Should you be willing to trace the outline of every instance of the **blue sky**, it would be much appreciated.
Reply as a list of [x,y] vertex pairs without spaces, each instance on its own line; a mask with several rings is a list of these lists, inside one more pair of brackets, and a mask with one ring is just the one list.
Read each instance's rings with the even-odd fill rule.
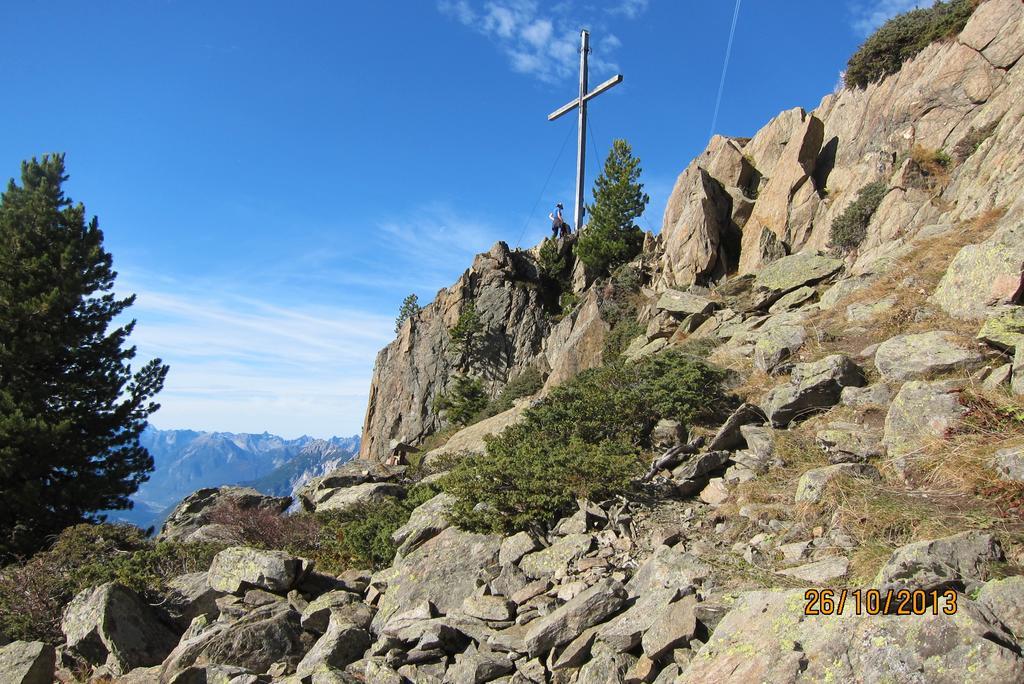
[[[142,359],[159,356],[172,365],[155,426],[322,436],[359,432],[376,351],[393,337],[393,319],[403,297],[414,291],[425,304],[496,240],[528,247],[543,238],[551,204],[570,201],[574,179],[574,117],[548,123],[545,115],[574,97],[579,28],[592,30],[592,85],[621,70],[626,81],[593,102],[589,180],[615,137],[627,138],[641,159],[651,203],[640,225],[657,231],[672,181],[708,141],[734,6],[733,0],[630,0],[538,2],[527,0],[424,0],[399,2],[60,1],[4,4],[0,11],[0,72],[6,101],[0,112],[0,177],[16,176],[20,160],[56,150],[67,154],[69,194],[98,216],[120,275],[117,291],[137,293],[135,341]],[[781,109],[813,106],[834,87],[847,58],[874,25],[922,0],[744,0],[740,12],[715,132],[749,136]]]

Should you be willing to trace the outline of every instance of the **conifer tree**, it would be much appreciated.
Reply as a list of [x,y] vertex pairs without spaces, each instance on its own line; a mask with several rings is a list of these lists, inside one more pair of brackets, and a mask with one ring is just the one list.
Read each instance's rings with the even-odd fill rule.
[[409,294],[403,301],[400,308],[399,313],[396,319],[395,328],[396,334],[400,332],[401,327],[406,320],[415,317],[422,311],[422,307],[418,303],[418,296],[415,294]]
[[20,186],[12,179],[0,199],[0,559],[32,552],[47,542],[47,537],[69,525],[100,519],[99,511],[130,508],[130,497],[153,469],[153,460],[138,440],[150,414],[159,407],[152,400],[162,387],[168,368],[157,358],[133,373],[130,363],[137,351],[126,342],[136,322],[111,325],[134,301],[134,296],[119,299],[112,291],[116,275],[96,219],[87,222],[83,204],[73,204],[61,191],[65,180],[63,155],[49,155],[22,164]]
[[641,173],[640,160],[632,155],[631,146],[624,140],[616,138],[606,160],[602,174],[596,180],[593,192],[594,204],[587,207],[590,217],[586,230],[582,231],[576,246],[576,253],[586,266],[601,275],[605,275],[618,266],[629,261],[641,251],[644,233],[632,222],[643,213],[649,199],[638,179]]

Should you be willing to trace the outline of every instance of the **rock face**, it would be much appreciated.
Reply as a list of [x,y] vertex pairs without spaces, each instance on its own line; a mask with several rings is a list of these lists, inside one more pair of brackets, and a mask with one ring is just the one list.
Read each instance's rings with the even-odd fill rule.
[[[444,390],[450,379],[464,368],[479,369],[489,378],[487,392],[494,397],[507,380],[521,372],[534,361],[549,330],[549,324],[541,298],[538,269],[532,258],[523,253],[510,251],[506,243],[498,242],[489,252],[477,256],[473,264],[452,287],[440,292],[436,299],[403,325],[396,340],[378,354],[371,386],[360,453],[360,459],[385,460],[392,440],[415,444],[441,426],[440,419],[431,409],[434,401]],[[455,326],[460,314],[471,301],[479,318],[483,341],[476,357],[487,362],[467,358],[465,364],[453,348],[448,330]]]
[[918,542],[897,549],[879,573],[874,584],[883,589],[921,589],[926,591],[943,590],[951,587],[969,592],[980,587],[990,576],[989,565],[1004,559],[1001,547],[991,534],[976,532],[966,532],[957,535],[935,540]]
[[92,665],[103,665],[116,675],[124,674],[134,668],[159,664],[175,645],[177,637],[159,618],[153,610],[132,590],[115,583],[108,583],[79,593],[66,608],[61,628],[65,636],[68,649]]

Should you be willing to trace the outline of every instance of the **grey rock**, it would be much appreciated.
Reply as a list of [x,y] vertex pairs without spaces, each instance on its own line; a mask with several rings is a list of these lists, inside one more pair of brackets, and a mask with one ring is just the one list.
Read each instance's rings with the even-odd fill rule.
[[806,602],[803,589],[796,590],[749,592],[740,596],[677,681],[684,684],[712,682],[818,682],[822,681],[907,682],[943,682],[986,681],[1011,682],[1024,680],[1024,659],[1010,645],[1013,637],[992,622],[965,597],[958,597],[958,611],[952,615],[927,613],[910,619],[881,615],[857,615],[853,602],[845,602],[843,615],[818,620],[804,616]]
[[96,587],[83,590],[65,607],[61,627],[68,649],[92,665],[103,665],[116,675],[125,674],[133,668],[158,665],[177,643],[177,636],[159,618],[155,611],[132,590],[116,583],[107,583]]
[[638,660],[635,656],[625,653],[619,653],[604,651],[597,654],[580,669],[576,684],[625,684],[628,673]]
[[593,547],[593,536],[589,534],[571,534],[558,540],[548,548],[525,555],[518,565],[529,578],[540,578],[553,575],[559,570],[567,567],[570,562],[581,557]]
[[1001,449],[996,451],[993,457],[995,468],[1001,479],[1009,481],[1024,481],[1024,446],[1018,446]]
[[765,330],[757,339],[754,345],[754,366],[767,373],[773,373],[780,369],[804,344],[807,336],[805,329],[800,326],[780,325]]
[[990,577],[990,564],[1004,560],[1002,548],[992,534],[970,531],[939,539],[920,541],[898,548],[880,570],[874,582],[879,589],[921,589],[927,591],[955,588],[971,592]]
[[206,571],[180,575],[169,580],[164,610],[171,618],[179,629],[183,631],[198,615],[206,615],[213,620],[219,615],[219,609],[215,600],[222,594],[210,588]]
[[842,261],[808,253],[801,253],[780,258],[762,269],[754,278],[753,287],[761,306],[767,307],[774,303],[784,295],[803,286],[821,281],[840,271],[843,265]]
[[707,298],[685,292],[670,289],[663,292],[656,305],[657,309],[684,316],[696,314],[709,314],[719,307],[715,302]]
[[796,364],[789,382],[772,390],[766,399],[765,411],[774,427],[784,427],[794,420],[832,407],[839,401],[843,388],[852,386],[857,387],[866,385],[862,369],[847,357],[840,355],[832,355],[815,362]]
[[649,628],[643,635],[641,642],[644,654],[657,662],[676,648],[684,646],[695,636],[697,628],[696,609],[697,602],[693,595],[684,597],[662,609],[656,616]]
[[300,622],[303,629],[316,633],[321,634],[327,630],[332,614],[345,609],[345,613],[352,615],[346,620],[363,628],[368,627],[368,622],[363,624],[351,606],[365,607],[363,621],[372,617],[372,609],[361,602],[361,596],[350,592],[339,590],[334,590],[315,598],[309,602],[302,612]]
[[466,615],[488,621],[506,621],[514,619],[516,615],[516,604],[505,597],[484,595],[470,595],[463,601],[462,610]]
[[711,567],[692,553],[682,551],[680,547],[671,547],[663,545],[656,548],[648,558],[637,570],[626,586],[630,597],[635,598],[662,588],[675,588],[681,592],[687,587],[697,585],[711,573]]
[[876,467],[868,464],[854,463],[843,463],[809,470],[802,475],[798,483],[795,498],[796,503],[816,503],[821,500],[830,482],[840,477],[851,477],[881,481],[881,475]]
[[581,666],[588,659],[600,625],[597,625],[584,630],[561,650],[551,664],[550,669],[556,671]]
[[996,315],[987,319],[977,335],[977,339],[999,349],[1012,353],[1024,340],[1024,307],[1018,306],[1011,306],[1005,308]]
[[424,542],[440,533],[450,525],[445,513],[455,498],[445,493],[440,493],[416,508],[411,514],[407,523],[395,531],[392,535],[392,541],[397,545],[397,553],[403,557]]
[[985,364],[986,358],[974,341],[946,331],[931,331],[918,334],[899,335],[882,343],[875,354],[875,364],[884,379],[892,382],[919,379],[928,379],[940,374],[956,371],[970,371],[978,369]]
[[648,592],[639,596],[634,605],[599,627],[596,640],[616,652],[622,653],[632,650],[639,645],[644,634],[653,624],[678,595],[678,589],[666,587]]
[[879,406],[886,406],[891,402],[892,394],[888,387],[883,383],[877,383],[864,387],[844,387],[841,394],[841,404],[854,407]]
[[621,608],[626,598],[626,591],[621,583],[606,577],[548,615],[531,623],[525,637],[525,644],[530,655],[535,656],[548,652],[554,647],[568,643],[586,629],[603,621]]
[[340,621],[332,617],[326,632],[316,642],[296,667],[296,674],[300,677],[311,675],[315,671],[325,667],[342,668],[360,659],[372,641],[368,631]]
[[911,453],[925,445],[928,441],[943,438],[960,423],[967,410],[959,402],[960,383],[953,381],[912,381],[904,384],[894,398],[886,416],[883,441],[891,458]]
[[686,495],[700,490],[707,479],[707,475],[723,467],[729,459],[730,452],[723,450],[705,452],[689,456],[687,460],[673,470],[673,476],[677,481],[682,494]]
[[819,447],[828,454],[832,463],[855,462],[865,462],[870,459],[879,457],[884,454],[884,448],[881,444],[881,435],[863,425],[844,423],[830,423],[825,429],[819,430],[816,434],[816,442]]
[[669,419],[660,419],[651,432],[651,441],[653,446],[657,449],[666,450],[685,442],[686,436],[686,429],[680,421]]
[[845,576],[849,569],[849,560],[842,556],[832,556],[827,558],[797,567],[776,571],[780,574],[796,578],[802,581],[814,584],[823,584],[839,578]]
[[996,391],[1009,385],[1012,377],[1012,363],[1006,363],[991,370],[985,378],[982,384],[983,389],[990,391]]
[[802,286],[788,293],[775,302],[769,309],[769,313],[774,314],[781,313],[799,308],[804,305],[812,301],[817,297],[817,293],[814,288],[807,286]]
[[1016,350],[1012,364],[1011,391],[1017,395],[1024,395],[1024,344]]
[[726,421],[717,431],[707,446],[708,451],[712,451],[739,448],[745,441],[743,426],[758,425],[766,422],[767,418],[762,410],[754,404],[744,403],[735,409]]
[[404,495],[405,489],[401,485],[385,482],[369,482],[363,484],[323,491],[321,497],[314,510],[319,511],[345,510],[355,506],[376,504],[384,501],[389,498],[396,498]]
[[55,661],[56,657],[54,649],[51,645],[40,642],[33,642],[15,641],[0,648],[0,680],[8,684],[51,684],[54,679]]
[[500,677],[515,670],[515,666],[510,658],[505,654],[491,653],[475,651],[458,655],[455,663],[448,671],[444,681],[453,684],[478,684],[495,681]]
[[207,576],[209,585],[214,591],[236,594],[250,588],[258,588],[279,594],[285,594],[297,585],[311,567],[310,562],[281,551],[261,550],[239,546],[226,548],[215,556]]
[[997,619],[1014,634],[1019,642],[1024,638],[1024,576],[1017,575],[1003,579],[989,581],[984,584],[978,596],[978,603],[988,608]]
[[764,463],[768,463],[774,454],[774,431],[769,427],[758,425],[744,425],[740,427],[740,431],[748,451],[758,460]]
[[312,636],[301,629],[299,614],[283,601],[247,611],[236,621],[218,621],[190,638],[183,638],[161,665],[160,682],[171,682],[194,666],[208,664],[241,667],[258,674],[265,673],[276,663],[284,662],[294,667],[312,645]]
[[407,611],[418,604],[429,601],[442,613],[446,614],[460,608],[464,599],[475,592],[479,569],[496,563],[501,540],[499,536],[468,533],[450,527],[423,544],[390,568],[384,576],[388,583],[387,590],[380,602],[373,624],[374,630],[379,631],[393,615]]

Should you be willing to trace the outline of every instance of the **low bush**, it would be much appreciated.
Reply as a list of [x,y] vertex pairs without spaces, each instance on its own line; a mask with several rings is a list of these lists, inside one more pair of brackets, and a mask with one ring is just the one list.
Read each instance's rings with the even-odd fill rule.
[[156,603],[168,580],[178,575],[207,569],[222,545],[150,541],[138,528],[129,525],[83,524],[64,529],[48,550],[40,552],[23,562],[9,565],[0,572],[0,629],[7,637],[17,640],[39,640],[58,645],[63,641],[60,626],[64,606],[77,594],[87,588],[115,580],[137,591],[150,601]]
[[605,362],[615,362],[621,359],[622,354],[633,340],[644,332],[643,327],[634,319],[623,319],[614,325],[606,337],[603,355]]
[[489,402],[483,410],[475,416],[472,423],[496,415],[512,408],[516,400],[536,394],[543,386],[545,379],[543,374],[534,366],[529,366],[518,375],[511,378],[495,399]]
[[857,196],[832,223],[830,235],[831,242],[834,246],[847,251],[855,248],[860,245],[865,238],[870,220],[888,191],[888,187],[885,181],[879,180],[864,186],[858,192]]
[[864,88],[868,85],[900,70],[903,64],[935,41],[952,39],[962,30],[980,0],[950,0],[946,2],[937,1],[932,7],[916,9],[892,18],[875,31],[849,59],[844,79],[845,85],[850,88]]
[[618,362],[582,372],[574,379],[553,389],[543,401],[525,411],[523,420],[488,440],[486,455],[461,460],[444,480],[444,489],[456,499],[451,511],[453,521],[466,529],[507,532],[548,526],[569,510],[576,498],[602,499],[624,491],[642,468],[651,430],[658,420],[667,416],[688,423],[709,419],[722,413],[726,403],[720,389],[723,372],[676,352],[667,352],[630,364]]

